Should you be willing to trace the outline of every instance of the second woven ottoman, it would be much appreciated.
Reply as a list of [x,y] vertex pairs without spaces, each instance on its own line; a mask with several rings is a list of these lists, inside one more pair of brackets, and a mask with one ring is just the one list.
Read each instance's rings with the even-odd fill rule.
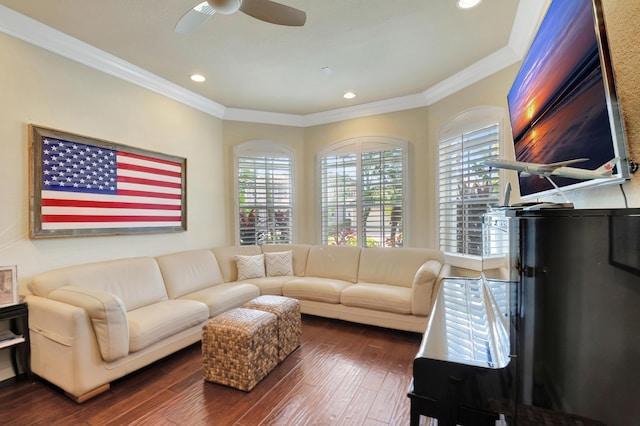
[[249,391],[269,373],[278,363],[278,348],[277,319],[276,315],[268,312],[248,309],[236,308],[212,318],[203,328],[202,344],[203,362],[203,375],[205,380],[233,387],[245,391]]
[[272,313],[276,315],[278,320],[278,360],[282,361],[301,344],[301,318],[299,302],[297,299],[287,297],[272,295],[264,295],[253,299],[243,305],[242,308],[253,309]]

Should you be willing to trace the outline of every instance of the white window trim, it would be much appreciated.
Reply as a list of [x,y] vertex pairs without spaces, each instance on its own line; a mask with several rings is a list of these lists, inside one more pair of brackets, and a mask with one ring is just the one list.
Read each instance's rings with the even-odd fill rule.
[[240,208],[238,195],[239,189],[238,163],[241,156],[266,156],[285,155],[291,159],[291,194],[293,213],[291,219],[291,230],[292,234],[291,239],[292,243],[296,243],[296,217],[297,213],[296,204],[296,194],[295,159],[294,152],[290,149],[284,146],[274,142],[266,140],[253,140],[236,145],[233,149],[234,161],[234,213],[233,217],[234,227],[234,238],[236,246],[240,244],[240,226],[238,218],[238,213]]
[[[395,145],[403,150],[402,169],[403,191],[404,195],[402,203],[402,207],[403,215],[402,219],[403,225],[403,247],[409,247],[411,243],[411,236],[406,232],[406,228],[409,222],[409,208],[408,196],[411,192],[408,169],[409,148],[409,144],[407,140],[397,138],[389,136],[378,135],[380,136],[365,136],[350,138],[336,142],[319,151],[315,158],[316,172],[316,193],[319,194],[316,203],[316,210],[318,214],[317,228],[318,244],[324,244],[322,236],[322,205],[320,193],[322,195],[322,178],[321,161],[324,156],[347,154],[358,154],[357,163],[359,168],[361,162],[360,153],[369,151],[377,145],[384,148]],[[357,210],[361,212],[362,196],[362,185],[359,178],[357,185],[358,190]]]

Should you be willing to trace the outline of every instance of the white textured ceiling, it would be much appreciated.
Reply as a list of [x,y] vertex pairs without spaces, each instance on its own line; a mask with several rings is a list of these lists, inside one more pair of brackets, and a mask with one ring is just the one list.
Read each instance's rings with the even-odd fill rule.
[[[420,94],[508,47],[516,50],[514,57],[523,53],[539,18],[541,0],[483,0],[479,7],[466,11],[458,9],[454,0],[284,0],[280,2],[307,12],[307,21],[304,27],[286,27],[264,23],[239,12],[232,15],[216,15],[190,35],[175,34],[174,27],[179,18],[199,0],[0,0],[1,5],[137,66],[219,104],[226,108],[288,114],[306,115]],[[208,80],[200,85],[189,81],[189,75],[195,72],[203,74]],[[342,96],[348,89],[358,94],[354,100],[345,100]],[[324,73],[322,67],[331,67],[331,74]],[[512,45],[519,35],[519,48]],[[520,27],[524,28],[524,34],[517,34]]]

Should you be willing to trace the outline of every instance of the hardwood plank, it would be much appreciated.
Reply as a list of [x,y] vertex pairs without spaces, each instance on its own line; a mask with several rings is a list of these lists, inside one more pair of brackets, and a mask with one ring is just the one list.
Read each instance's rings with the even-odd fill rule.
[[400,376],[389,371],[386,376],[369,413],[368,418],[380,421],[388,424],[390,422],[398,401],[396,396],[406,392],[408,383],[406,381],[404,376]]
[[[265,424],[306,424],[326,420],[325,410],[329,407],[325,401],[326,396],[332,397],[336,389],[343,381],[345,376],[352,367],[344,362],[338,357],[333,356],[335,348],[331,345],[322,344],[307,358],[311,362],[305,362],[300,367],[303,371],[303,379],[301,384],[273,411],[265,419]],[[295,401],[292,405],[290,401],[293,394],[295,394]],[[256,423],[245,421],[241,424],[251,425]]]
[[354,425],[362,425],[365,421],[373,403],[375,400],[377,395],[377,391],[375,391],[361,387],[358,393],[356,393],[345,410],[342,417],[338,420],[337,424],[345,426]]
[[[410,401],[406,394],[411,377],[412,360],[420,345],[421,335],[303,315],[302,344],[249,393],[202,380],[201,344],[196,344],[112,383],[110,390],[82,404],[77,404],[64,396],[60,389],[39,379],[33,383],[13,379],[0,383],[0,397],[3,413],[2,424],[7,425],[222,425],[246,426],[295,424],[350,425],[408,425]],[[430,425],[431,421],[423,417],[421,425]]]
[[[257,424],[269,415],[274,408],[282,401],[287,401],[289,393],[298,386],[303,383],[304,373],[299,367],[301,359],[290,355],[284,362],[277,367],[261,382],[250,392],[238,402],[229,406],[224,415],[219,418],[220,424],[230,424],[237,420],[237,424]],[[304,352],[298,349],[300,357]]]
[[364,366],[360,367],[352,363],[352,367],[344,377],[344,379],[332,394],[325,394],[322,400],[317,403],[319,407],[326,407],[322,410],[323,416],[329,424],[339,424],[339,421],[348,409],[355,396],[360,393],[361,385],[368,368]]

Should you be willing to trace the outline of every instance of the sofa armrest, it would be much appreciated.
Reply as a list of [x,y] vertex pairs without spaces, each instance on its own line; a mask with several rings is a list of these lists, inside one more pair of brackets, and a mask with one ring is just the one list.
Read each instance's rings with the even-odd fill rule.
[[125,307],[122,301],[116,296],[103,291],[71,286],[64,286],[50,292],[48,298],[82,308],[86,311],[90,318],[102,357],[107,362],[113,361],[127,355],[129,351],[129,326]]
[[442,281],[444,278],[451,277],[452,273],[451,274],[452,269],[451,265],[445,262],[441,267],[432,292],[431,295],[429,314],[430,314],[432,309],[435,304],[439,292],[442,285]]
[[61,346],[70,347],[74,345],[78,339],[77,335],[81,329],[86,329],[91,326],[87,322],[87,315],[85,311],[75,306],[56,301],[47,298],[28,294],[25,299],[28,305],[29,317],[29,330],[43,336],[47,339]]
[[435,260],[430,260],[421,265],[414,277],[412,285],[412,292],[411,307],[413,315],[427,316],[430,314],[432,303],[432,295],[439,279],[442,266],[440,262]]

